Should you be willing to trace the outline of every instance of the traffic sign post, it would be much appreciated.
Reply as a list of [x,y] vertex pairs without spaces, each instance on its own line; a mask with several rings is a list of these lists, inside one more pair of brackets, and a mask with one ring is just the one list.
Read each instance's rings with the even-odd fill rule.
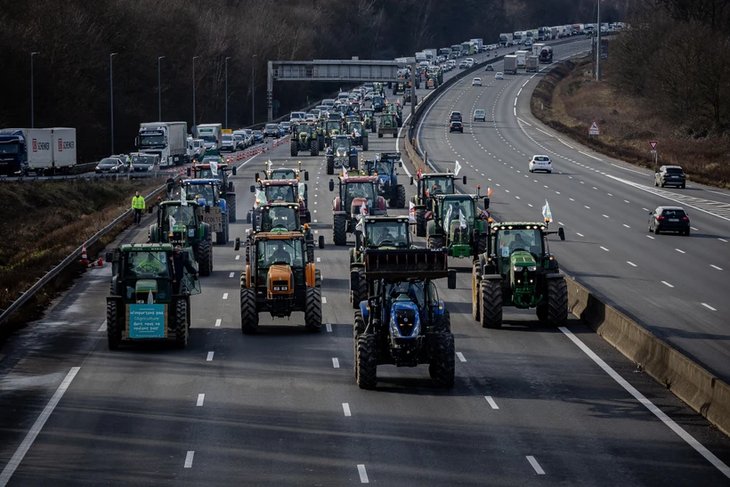
[[597,121],[593,121],[589,129],[589,135],[598,135],[600,134],[600,130],[596,122]]
[[[654,149],[653,149],[650,151],[654,158],[655,165],[655,169],[657,168],[658,164],[658,151]],[[656,146],[655,144],[654,147]]]

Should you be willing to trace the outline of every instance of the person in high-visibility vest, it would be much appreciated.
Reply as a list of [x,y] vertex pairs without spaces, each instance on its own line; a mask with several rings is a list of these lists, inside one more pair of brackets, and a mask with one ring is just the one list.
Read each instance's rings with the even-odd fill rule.
[[138,190],[135,195],[132,199],[132,208],[134,212],[134,222],[136,225],[140,224],[142,213],[145,210],[146,206],[144,197],[140,196]]

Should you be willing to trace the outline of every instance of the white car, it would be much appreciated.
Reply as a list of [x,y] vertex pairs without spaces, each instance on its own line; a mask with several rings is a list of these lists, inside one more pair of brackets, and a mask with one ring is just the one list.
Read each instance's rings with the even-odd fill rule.
[[552,173],[552,163],[550,157],[546,155],[534,155],[531,159],[528,166],[529,172],[533,173],[536,171],[544,171],[548,173]]
[[497,72],[495,75],[495,79],[502,80],[504,79],[504,75],[503,72]]
[[474,111],[473,120],[476,121],[486,121],[486,113],[484,109],[477,109]]
[[300,121],[304,120],[306,113],[304,112],[291,112],[290,119],[290,121]]
[[481,78],[477,77],[472,80],[472,86],[482,86],[482,82]]

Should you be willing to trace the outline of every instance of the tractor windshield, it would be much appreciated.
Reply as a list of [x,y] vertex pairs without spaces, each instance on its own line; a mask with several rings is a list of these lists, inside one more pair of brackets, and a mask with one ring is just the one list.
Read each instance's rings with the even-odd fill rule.
[[348,153],[350,149],[350,139],[348,138],[336,138],[333,142],[333,147],[336,152],[343,150]]
[[221,179],[221,175],[222,171],[220,169],[217,171],[217,175],[213,175],[213,171],[209,168],[204,167],[200,168],[196,168],[195,172],[196,178],[203,179]]
[[303,133],[307,133],[305,134],[310,135],[312,131],[312,127],[311,126],[306,124],[303,124],[298,126],[297,131],[298,134]]
[[297,177],[295,170],[291,169],[276,169],[271,171],[270,172],[269,179],[277,180],[281,180],[296,179]]
[[543,253],[542,236],[540,231],[536,229],[515,229],[511,230],[498,230],[495,241],[498,257],[508,257],[516,250],[523,250],[531,253],[534,257],[539,258]]
[[373,114],[373,111],[369,109],[365,110],[361,110],[361,113],[364,118],[372,118]]
[[454,194],[454,189],[453,178],[445,177],[432,177],[425,180],[426,188],[431,194]]
[[365,198],[371,202],[375,201],[376,196],[375,185],[370,182],[355,183],[354,181],[347,183],[345,199],[347,208],[351,206],[353,199],[358,198]]
[[458,199],[452,199],[444,200],[443,205],[443,227],[450,228],[451,222],[458,221],[460,226],[467,227],[474,222],[474,206],[473,201],[469,198],[462,198]]
[[286,207],[278,208],[272,207],[262,213],[261,227],[263,232],[268,232],[276,230],[287,231],[294,231],[298,230],[298,221],[297,217],[298,213],[298,209]]
[[391,169],[393,162],[386,160],[379,160],[381,161],[376,161],[374,170],[379,174],[388,175],[391,173]]
[[162,226],[164,231],[169,232],[170,217],[172,217],[175,224],[182,224],[188,227],[194,227],[195,223],[194,206],[170,205],[163,206],[162,217]]
[[304,258],[302,240],[297,239],[293,240],[285,240],[274,239],[270,240],[260,240],[257,244],[258,265],[259,269],[264,269],[276,264],[288,265],[294,268],[300,268],[304,267]]
[[350,132],[353,133],[358,134],[362,134],[363,132],[362,122],[351,122],[350,125]]
[[150,279],[169,278],[170,275],[165,252],[150,251],[127,252],[125,275],[126,279],[133,279],[146,278]]
[[326,128],[328,133],[330,133],[335,130],[339,131],[340,129],[340,123],[337,121],[329,121],[331,122],[327,122],[327,124]]
[[200,199],[204,199],[206,203],[206,206],[210,206],[214,204],[215,198],[215,190],[213,186],[209,184],[190,184],[192,185],[185,185],[186,197],[188,200],[192,200],[196,199],[196,195]]
[[381,247],[385,246],[400,247],[407,247],[408,243],[408,225],[406,222],[386,221],[381,222],[367,221],[366,226],[366,239],[369,247]]
[[267,201],[274,202],[278,201],[289,202],[296,202],[294,190],[293,186],[288,185],[282,186],[269,185],[265,187],[265,192]]
[[385,128],[393,128],[395,127],[394,116],[391,114],[385,114],[380,117],[380,124]]

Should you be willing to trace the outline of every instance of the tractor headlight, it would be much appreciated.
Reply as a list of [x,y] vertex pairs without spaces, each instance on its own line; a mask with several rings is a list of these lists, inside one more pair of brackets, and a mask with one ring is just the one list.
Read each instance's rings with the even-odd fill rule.
[[288,290],[288,286],[274,286],[273,289],[273,291],[286,291]]
[[537,270],[537,266],[529,266],[528,265],[527,270],[531,272],[535,272]]

